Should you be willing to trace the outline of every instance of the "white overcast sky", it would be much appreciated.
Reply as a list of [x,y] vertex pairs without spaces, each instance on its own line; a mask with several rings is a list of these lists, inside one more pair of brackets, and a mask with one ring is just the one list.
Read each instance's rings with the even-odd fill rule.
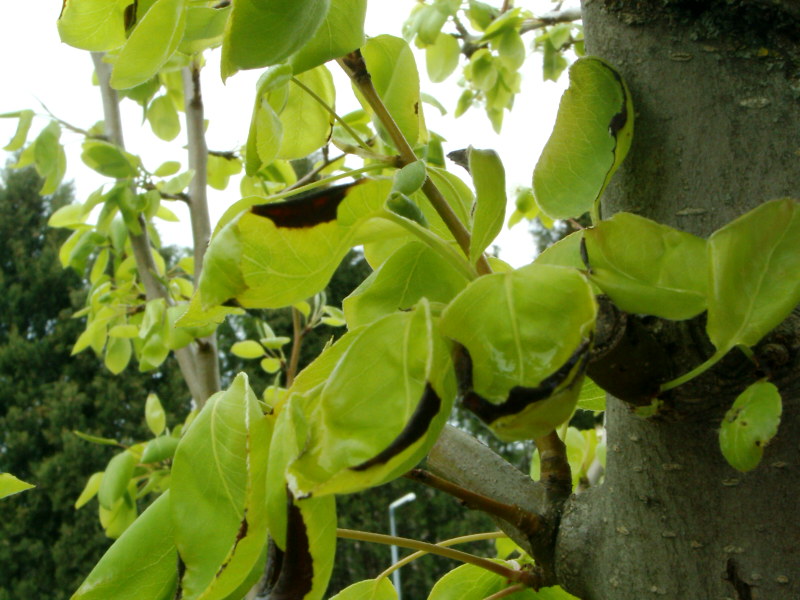
[[[103,116],[99,95],[91,84],[92,66],[89,54],[60,43],[56,27],[62,0],[2,0],[6,5],[0,24],[0,114],[27,108],[43,115],[42,103],[59,118],[86,129]],[[441,118],[437,110],[426,105],[427,126],[446,138],[446,152],[470,145],[498,150],[506,168],[509,199],[508,216],[513,210],[513,189],[519,185],[530,185],[532,170],[554,123],[559,98],[566,84],[566,75],[558,84],[542,82],[541,54],[533,54],[523,66],[523,91],[516,99],[513,112],[506,115],[501,135],[495,134],[481,110],[473,109],[457,120],[450,115]],[[219,50],[207,54],[208,64],[203,80],[209,147],[216,150],[235,150],[246,141],[255,82],[260,72],[242,72],[232,77],[223,86],[218,75]],[[165,160],[186,160],[175,154],[179,139],[169,144],[158,140],[141,121],[141,108],[127,100],[124,120],[127,149],[142,156],[146,166],[152,170]],[[370,0],[366,28],[368,36],[388,33],[400,36],[400,29],[416,0]],[[79,159],[81,138],[65,130],[61,137],[68,154],[67,179],[74,181],[79,201],[105,181],[82,164]],[[509,231],[505,229],[499,240],[502,258],[518,267],[530,261],[534,252],[532,240],[525,224],[521,223]],[[426,78],[423,54],[418,54],[423,90],[439,99],[451,113],[461,91],[453,81],[433,85]],[[216,220],[229,205],[239,198],[238,185],[232,184],[227,191],[211,195],[212,220]],[[158,224],[165,242],[189,245],[188,222],[176,226]],[[341,115],[357,107],[348,86],[338,86],[337,108]],[[0,149],[13,136],[16,122],[0,118]],[[553,4],[547,0],[520,0],[517,5],[547,11]],[[31,137],[47,122],[43,119],[35,119]],[[340,77],[334,64],[331,69],[335,77]],[[175,203],[169,207],[177,212]]]

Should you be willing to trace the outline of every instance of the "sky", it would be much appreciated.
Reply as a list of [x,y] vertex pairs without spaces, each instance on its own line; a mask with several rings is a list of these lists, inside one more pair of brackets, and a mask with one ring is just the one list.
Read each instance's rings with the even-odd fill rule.
[[[98,89],[91,85],[92,66],[89,54],[60,43],[55,23],[61,9],[62,0],[27,0],[6,8],[0,29],[0,114],[30,108],[43,116],[35,120],[29,140],[47,123],[44,106],[61,120],[85,129],[103,117]],[[513,191],[518,185],[530,186],[532,171],[554,123],[559,99],[566,85],[566,75],[557,83],[542,81],[541,54],[532,54],[523,66],[523,90],[516,98],[513,111],[506,114],[501,135],[495,134],[482,110],[473,108],[457,120],[451,114],[441,117],[436,109],[426,105],[425,115],[428,128],[446,138],[445,152],[466,147],[491,148],[498,152],[505,166],[509,198],[508,217],[513,211]],[[206,54],[208,65],[202,80],[206,116],[209,120],[207,135],[209,148],[216,150],[236,150],[246,142],[255,83],[261,71],[239,72],[223,85],[219,77],[219,49]],[[169,143],[158,140],[142,122],[142,108],[127,100],[122,107],[127,150],[142,155],[146,167],[152,170],[165,160],[186,160],[175,154],[183,144],[181,138]],[[366,35],[397,34],[417,0],[370,0],[366,25]],[[81,136],[66,131],[61,135],[68,157],[67,179],[74,182],[77,200],[83,200],[106,180],[80,162]],[[534,242],[524,222],[509,230],[505,227],[498,241],[501,257],[515,266],[527,264],[534,255]],[[417,59],[422,81],[422,91],[435,96],[451,113],[462,90],[455,83],[457,76],[437,85],[427,80],[423,53],[417,53]],[[211,192],[210,199],[212,225],[230,204],[239,199],[238,185],[232,183],[225,192]],[[342,115],[359,107],[343,77],[335,65],[330,65],[339,91],[336,110]],[[188,219],[178,224],[159,223],[158,229],[166,243],[188,245],[190,241]],[[13,136],[16,126],[15,119],[0,119],[0,148]],[[553,5],[547,0],[521,0],[516,5],[546,10]],[[168,207],[181,216],[180,206],[175,203]]]

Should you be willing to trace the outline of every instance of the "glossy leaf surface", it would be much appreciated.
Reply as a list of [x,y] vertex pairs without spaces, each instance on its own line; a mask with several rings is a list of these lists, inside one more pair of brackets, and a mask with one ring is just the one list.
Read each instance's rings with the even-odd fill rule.
[[[448,573],[435,583],[427,600],[482,600],[507,588],[512,585],[502,576],[473,565],[467,564],[456,568]],[[525,589],[505,597],[514,600],[536,600],[538,596],[532,589]],[[514,565],[505,561],[495,561],[501,564],[505,564],[513,569]]]
[[710,282],[707,332],[718,351],[723,352],[737,345],[754,346],[765,335],[780,323],[800,301],[800,211],[795,200],[785,199],[767,202],[717,231],[709,239],[709,270]]
[[720,446],[723,454],[730,465],[740,471],[750,471],[758,465],[764,452],[764,447],[777,433],[782,410],[782,400],[777,388],[772,383],[761,381],[748,387],[736,400],[723,419],[719,435]]
[[555,126],[534,171],[533,186],[537,203],[545,214],[553,219],[576,218],[592,208],[629,149],[633,133],[633,108],[629,92],[620,76],[610,65],[595,57],[586,57],[575,61],[570,70],[570,87],[562,97]]
[[703,312],[707,305],[707,265],[706,240],[630,213],[619,213],[610,219],[584,231],[585,247],[589,262],[591,280],[623,310],[629,313],[646,314],[674,320],[688,319]]
[[593,331],[596,307],[590,287],[583,276],[574,270],[547,265],[533,264],[514,271],[486,276],[473,281],[442,313],[441,331],[467,348],[473,364],[473,384],[476,392],[490,401],[499,403],[505,401],[514,386],[534,387],[564,364]]
[[106,552],[73,596],[73,600],[167,600],[173,597],[177,579],[177,554],[173,540],[174,533],[170,511],[170,494],[168,490],[154,502],[125,532]]

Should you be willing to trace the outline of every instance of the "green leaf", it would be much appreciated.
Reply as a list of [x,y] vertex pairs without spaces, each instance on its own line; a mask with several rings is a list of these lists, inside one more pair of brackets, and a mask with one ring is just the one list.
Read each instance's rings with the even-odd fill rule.
[[147,119],[155,135],[161,139],[167,141],[171,141],[179,135],[181,128],[177,111],[173,102],[167,95],[162,95],[152,101],[147,109]]
[[35,487],[35,486],[19,479],[9,473],[0,473],[0,499]]
[[[438,580],[431,590],[428,600],[482,600],[512,585],[502,576],[470,564],[465,564],[451,571]],[[532,589],[526,588],[508,597],[514,600],[535,600],[539,597]],[[510,568],[515,568],[515,564],[507,561],[495,560],[498,564],[506,565]]]
[[149,441],[142,452],[141,463],[155,463],[171,459],[175,453],[180,440],[168,435],[158,437]]
[[230,6],[221,8],[189,5],[186,28],[178,50],[185,54],[193,54],[220,45],[231,10]]
[[99,140],[87,139],[84,143],[81,158],[85,164],[102,175],[122,179],[136,176],[140,162],[138,157],[128,153],[113,144]]
[[267,357],[261,360],[260,363],[261,368],[266,372],[272,374],[276,373],[280,370],[283,365],[280,359]]
[[709,299],[707,333],[720,354],[737,345],[754,346],[765,335],[779,324],[800,302],[800,278],[796,277],[800,270],[800,213],[796,200],[784,199],[765,203],[717,231],[709,239]]
[[162,435],[166,427],[166,414],[160,401],[158,395],[154,393],[150,393],[147,397],[145,405],[145,419],[149,429],[156,436]]
[[338,58],[361,47],[364,42],[364,22],[366,14],[367,0],[330,0],[330,6],[324,21],[314,35],[298,52],[291,56],[289,63],[292,67],[295,75],[320,65],[332,59]]
[[270,95],[287,86],[292,76],[291,68],[287,64],[270,68],[258,79],[257,90],[246,147],[245,158],[245,170],[247,175],[254,175],[261,169],[262,165],[268,165],[275,159],[280,145],[282,134],[282,125],[269,101]]
[[77,229],[82,227],[86,220],[87,216],[85,208],[82,204],[75,203],[63,206],[54,212],[50,217],[48,221],[48,226],[58,228],[68,228]]
[[545,378],[567,362],[574,352],[593,333],[596,306],[591,289],[584,277],[574,270],[546,265],[533,264],[514,271],[484,276],[472,282],[442,313],[441,331],[467,348],[473,363],[474,390],[492,402],[504,402],[514,386],[535,387]]
[[[57,122],[51,121],[38,135],[32,146],[33,159],[37,172],[46,179],[39,194],[44,195],[49,195],[55,192],[60,184],[66,172],[66,157],[63,147],[60,143],[61,128]],[[26,155],[23,151],[19,161]]]
[[[373,82],[378,93],[403,134],[412,146],[427,139],[420,100],[419,77],[413,54],[407,43],[402,39],[388,35],[381,35],[369,39],[362,49],[362,53]],[[376,123],[382,138],[390,144],[391,139],[380,124]],[[365,105],[366,110],[371,110]]]
[[78,437],[83,440],[102,445],[116,446],[120,445],[118,441],[114,439],[91,435],[82,432],[77,430],[73,430],[73,433]]
[[723,454],[730,465],[740,471],[750,471],[758,465],[762,457],[764,447],[777,433],[782,410],[782,401],[778,390],[772,383],[761,381],[749,386],[736,400],[723,419],[719,435],[720,446]]
[[434,330],[427,302],[423,301],[412,311],[391,314],[344,336],[348,346],[333,368],[325,384],[309,395],[316,408],[307,416],[310,429],[304,452],[290,465],[288,479],[290,488],[297,497],[354,492],[386,482],[400,475],[417,464],[433,444],[446,421],[455,396],[455,382],[448,343]]
[[63,10],[58,20],[58,30],[62,42],[80,49],[101,52],[115,49],[123,45],[126,40],[125,25],[125,14],[127,7],[131,4],[130,0],[71,0],[63,2]]
[[114,64],[110,84],[116,89],[132,88],[149,80],[160,70],[177,49],[183,36],[187,20],[187,0],[156,0],[136,26],[122,48]]
[[601,388],[589,377],[585,377],[578,398],[577,407],[584,410],[590,410],[596,412],[604,411],[606,407],[606,392]]
[[633,108],[630,95],[621,77],[610,65],[595,57],[586,57],[575,61],[570,70],[570,87],[563,95],[554,129],[536,166],[533,177],[533,187],[537,203],[545,214],[554,219],[575,218],[592,209],[629,149],[633,133]]
[[544,250],[534,261],[538,264],[546,264],[558,266],[570,267],[581,270],[587,269],[581,258],[581,247],[584,230],[574,232]]
[[170,492],[167,491],[154,502],[123,534],[106,552],[70,600],[168,600],[174,597],[177,578],[177,553],[172,539],[174,531],[170,511]]
[[116,375],[122,372],[128,365],[132,356],[133,351],[129,339],[117,337],[110,337],[107,342],[105,350],[104,363],[106,367],[112,374]]
[[[236,297],[247,288],[241,272],[240,263],[242,259],[242,246],[238,229],[234,222],[224,227],[213,237],[206,253],[198,287],[198,291],[193,298],[190,307],[196,304],[204,310],[220,305],[229,298]],[[181,319],[180,324],[189,325]],[[191,307],[187,314],[193,312]]]
[[591,280],[623,310],[629,313],[646,314],[674,320],[690,319],[707,309],[707,259],[706,240],[630,213],[620,213],[583,232]]
[[499,156],[493,150],[480,150],[472,148],[469,152],[469,165],[476,192],[476,205],[473,226],[473,233],[470,246],[470,262],[475,263],[489,245],[498,235],[502,228],[505,217],[506,200],[505,181],[505,172]]
[[431,45],[426,48],[426,66],[429,77],[432,82],[437,83],[444,81],[453,73],[458,66],[461,49],[457,39],[452,35],[443,33],[439,33],[434,44]]
[[403,246],[393,254],[342,302],[346,320],[351,330],[367,324],[398,310],[406,310],[412,307],[423,297],[432,302],[448,303],[470,282],[463,273],[455,268],[440,255],[421,242],[412,242]]
[[137,460],[133,453],[126,450],[112,457],[105,470],[98,492],[98,499],[102,507],[111,510],[117,501],[125,494],[132,476]]
[[310,41],[326,17],[330,4],[329,0],[274,0],[267,2],[256,0],[238,0],[232,4],[232,10],[223,39],[221,68],[223,80],[240,69],[253,69],[277,64],[284,61]]
[[89,477],[80,495],[74,505],[74,509],[79,509],[90,501],[97,493],[104,474],[103,472],[96,472]]
[[337,595],[333,596],[330,600],[397,600],[398,595],[391,581],[387,576],[382,578],[365,580],[355,583],[340,591]]
[[166,161],[159,166],[152,174],[158,177],[167,177],[175,174],[179,172],[181,168],[181,163],[177,161]]
[[266,457],[271,432],[268,417],[264,416],[244,374],[240,374],[227,391],[216,394],[210,398],[181,440],[174,458],[170,490],[172,494],[171,512],[175,527],[175,540],[186,569],[181,583],[184,597],[210,599],[224,598],[243,582],[260,556],[266,537],[264,505]]
[[9,152],[13,152],[22,148],[27,140],[27,136],[31,126],[33,119],[35,113],[31,110],[23,110],[15,113],[0,115],[1,118],[16,117],[19,119],[16,131],[13,137],[3,149]]
[[240,341],[233,344],[230,351],[235,355],[241,358],[249,359],[260,358],[264,356],[265,350],[261,344],[253,340],[243,340],[245,341]]
[[[333,123],[333,115],[308,93],[297,85],[290,83],[288,97],[282,110],[277,111],[283,132],[292,133],[282,137],[276,158],[291,160],[305,157],[325,145],[330,137]],[[323,65],[296,76],[298,80],[324,101],[328,106],[333,107],[335,102],[335,89],[330,71]]]

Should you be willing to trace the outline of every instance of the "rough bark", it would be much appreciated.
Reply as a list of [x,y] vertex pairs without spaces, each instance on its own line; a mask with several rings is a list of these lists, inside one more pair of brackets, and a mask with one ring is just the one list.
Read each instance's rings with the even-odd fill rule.
[[[761,466],[749,473],[739,473],[726,464],[719,450],[717,428],[736,391],[759,375],[735,353],[703,380],[667,398],[666,416],[645,419],[635,415],[630,404],[609,397],[607,417],[608,454],[605,484],[569,499],[561,522],[556,550],[556,571],[561,584],[584,600],[624,600],[650,597],[747,600],[800,598],[800,524],[796,494],[800,486],[800,392],[796,378],[799,346],[796,314],[758,348],[762,356],[780,355],[772,370],[785,402],[779,434],[766,449]],[[725,2],[585,0],[584,11],[587,51],[613,63],[627,80],[637,108],[635,140],[630,155],[606,193],[605,215],[625,209],[703,236],[764,201],[797,194],[799,168],[797,132],[800,121],[798,62],[800,31],[796,2]],[[708,342],[702,337],[702,321],[672,328],[631,317],[637,329],[627,337],[642,340],[641,365],[666,362],[655,370],[667,373],[708,353]]]

